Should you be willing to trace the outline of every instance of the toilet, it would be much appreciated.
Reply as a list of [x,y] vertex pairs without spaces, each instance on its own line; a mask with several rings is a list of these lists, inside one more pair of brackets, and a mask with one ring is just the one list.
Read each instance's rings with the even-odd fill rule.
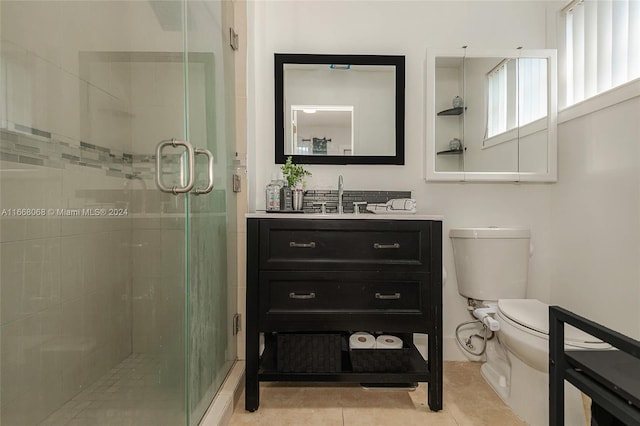
[[[516,414],[529,424],[535,426],[548,424],[548,348],[549,342],[548,305],[538,300],[526,298],[526,293],[529,257],[532,253],[529,229],[489,227],[485,228],[458,228],[450,230],[459,293],[468,299],[473,315],[489,329],[495,332],[496,337],[487,341],[484,360],[481,370],[483,377]],[[583,401],[580,392],[570,384],[565,383],[565,425],[586,425]],[[571,326],[565,326],[565,347],[569,349],[606,349],[610,346]]]

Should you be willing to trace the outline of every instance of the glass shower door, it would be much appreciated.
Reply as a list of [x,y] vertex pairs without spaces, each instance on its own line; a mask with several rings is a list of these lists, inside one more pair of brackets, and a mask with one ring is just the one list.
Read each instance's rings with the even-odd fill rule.
[[[230,210],[227,176],[232,132],[229,96],[222,83],[233,74],[225,71],[222,48],[222,2],[160,1],[86,1],[64,2],[3,0],[0,4],[1,33],[0,184],[0,424],[7,425],[123,424],[165,426],[197,424],[235,357],[235,343],[229,322],[235,308],[233,260],[233,214]],[[216,174],[214,191],[206,195],[163,193],[155,185],[157,142],[173,137],[213,151]],[[182,185],[191,172],[197,189],[206,186],[209,169],[201,154],[190,172],[183,148],[164,147],[161,160],[162,180],[166,186]]]
[[[3,112],[1,133],[0,204],[4,209],[42,209],[43,215],[7,215],[0,217],[1,289],[0,337],[2,350],[0,424],[5,425],[127,424],[172,426],[186,423],[186,259],[187,195],[160,194],[154,183],[154,157],[156,144],[164,138],[186,138],[184,51],[184,34],[163,29],[148,2],[1,2]],[[164,166],[167,185],[179,179],[182,169],[179,150],[167,151]],[[163,18],[182,24],[182,8]]]
[[[188,242],[189,274],[188,311],[188,397],[189,425],[197,425],[236,359],[236,340],[232,325],[237,303],[235,282],[236,224],[235,197],[231,189],[232,166],[235,151],[234,82],[233,52],[229,44],[229,29],[233,23],[233,4],[229,2],[188,0],[188,18],[192,19],[186,30],[188,42],[186,60],[187,79],[188,137],[194,146],[205,148],[213,154],[214,184],[212,191],[205,195],[190,194],[188,199],[189,219]],[[196,186],[205,186],[208,174],[205,156],[196,156]]]

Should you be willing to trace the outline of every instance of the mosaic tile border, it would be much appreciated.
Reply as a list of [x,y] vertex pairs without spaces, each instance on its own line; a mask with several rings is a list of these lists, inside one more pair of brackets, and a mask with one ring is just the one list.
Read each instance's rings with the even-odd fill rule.
[[[75,141],[69,138],[19,124],[8,123],[7,128],[0,128],[0,160],[5,161],[60,169],[64,169],[69,165],[79,166],[104,171],[106,176],[127,179],[135,179],[154,180],[156,154],[134,154],[115,150],[83,141]],[[354,211],[353,201],[363,201],[370,203],[384,203],[393,198],[411,198],[411,191],[343,191],[343,202],[345,214]],[[338,190],[308,190],[305,195],[303,207],[304,212],[320,212],[320,207],[313,204],[317,202],[326,202],[327,211],[332,212],[337,211]],[[169,166],[180,159],[178,155],[163,156],[163,164]]]
[[[26,164],[60,169],[64,169],[68,165],[72,165],[104,170],[106,176],[130,179],[154,179],[156,154],[134,154],[115,150],[83,141],[78,141],[42,130],[14,123],[7,123],[7,128],[0,128],[0,160],[9,162]],[[167,155],[164,159],[165,164],[169,165],[177,160],[176,156]]]

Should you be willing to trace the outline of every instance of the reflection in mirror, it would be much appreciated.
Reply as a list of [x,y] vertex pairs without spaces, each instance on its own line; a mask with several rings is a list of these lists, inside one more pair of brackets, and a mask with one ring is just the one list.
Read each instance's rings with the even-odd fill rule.
[[[464,62],[462,57],[437,57],[435,61],[435,78],[438,83],[435,87],[435,103],[438,116],[435,127],[435,140],[437,155],[437,170],[443,172],[456,172],[464,169],[464,158],[463,154],[465,140],[464,133],[463,118],[465,97],[463,85]],[[454,101],[457,97],[461,99],[462,107],[454,107]],[[460,141],[459,147],[456,140]]]
[[404,164],[404,56],[275,54],[276,144],[275,150],[277,163],[283,163],[290,154],[296,163],[314,164]]
[[[427,102],[427,138],[431,159],[427,158],[427,178],[437,180],[556,180],[556,133],[555,51],[539,51],[513,50],[503,51],[501,55],[463,52],[456,54],[444,52],[427,57],[427,91],[434,94],[434,99]],[[462,108],[455,108],[456,96],[461,96]]]
[[465,136],[464,171],[483,172],[507,172],[518,173],[518,164],[517,85],[517,60],[513,58],[502,57],[473,57],[464,59],[465,67],[464,74],[465,96],[468,108],[465,114],[464,121]]
[[[516,107],[517,103],[517,63],[515,59],[511,58],[501,60],[493,69],[486,73],[486,91],[487,93],[486,100],[487,121],[484,144],[486,146],[488,139],[517,127]],[[489,59],[491,65],[495,60]]]
[[549,155],[549,140],[550,136],[549,129],[550,124],[548,90],[549,84],[548,71],[549,67],[547,58],[519,58],[518,62],[519,84],[519,133],[518,137],[519,143],[519,171],[531,173],[547,173],[548,169],[547,159]]
[[286,138],[289,142],[285,148],[285,155],[354,155],[353,123],[354,111],[354,106],[291,105],[291,124],[288,128]]
[[521,137],[527,130],[523,128],[537,120],[547,116],[547,63],[545,58],[509,58],[503,60],[486,75],[487,115],[486,136],[482,146],[490,146],[505,140],[504,135],[501,139],[496,137],[519,127],[519,134],[512,137],[515,138]]
[[[395,151],[394,137],[395,131],[394,119],[395,113],[395,67],[387,65],[284,64],[284,75],[285,111],[290,111],[292,117],[296,105],[318,105],[317,111],[324,110],[321,114],[315,113],[321,118],[312,121],[315,127],[308,132],[302,133],[299,128],[297,133],[307,139],[315,137],[332,139],[327,150],[287,153],[301,155],[344,155],[345,150],[353,149],[348,155],[380,155],[385,156],[394,155]],[[336,131],[333,120],[324,120],[339,114],[331,114],[331,105],[350,105],[352,112],[355,107],[358,111],[353,137],[344,147],[331,137]],[[334,111],[341,109],[334,106]],[[295,127],[293,123],[288,128]]]

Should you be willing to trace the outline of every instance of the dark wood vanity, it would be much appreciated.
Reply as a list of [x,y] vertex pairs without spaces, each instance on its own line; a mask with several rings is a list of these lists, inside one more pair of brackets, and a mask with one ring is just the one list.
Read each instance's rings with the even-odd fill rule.
[[[259,408],[259,385],[261,381],[328,381],[366,383],[375,385],[428,382],[428,404],[432,411],[442,410],[442,220],[435,217],[409,217],[389,218],[371,215],[372,219],[342,215],[320,215],[248,214],[247,221],[246,390],[245,410],[254,411]],[[356,331],[382,332],[403,338],[407,359],[402,369],[354,371],[348,347],[349,334]],[[337,336],[337,365],[334,370],[302,371],[279,368],[285,337],[292,337],[316,339]],[[413,333],[428,333],[428,358],[426,362],[413,344]],[[261,354],[260,333],[264,333],[264,350]]]

